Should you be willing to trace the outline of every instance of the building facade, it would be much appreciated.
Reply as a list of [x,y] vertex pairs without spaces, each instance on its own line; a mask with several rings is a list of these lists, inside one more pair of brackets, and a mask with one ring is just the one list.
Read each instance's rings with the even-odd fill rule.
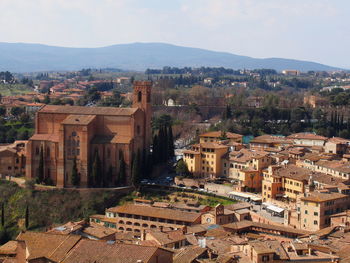
[[[134,85],[133,104],[132,108],[94,107],[64,106],[46,105],[37,112],[35,122],[35,133],[28,141],[27,148],[26,177],[31,178],[36,178],[39,172],[39,168],[44,170],[42,175],[58,187],[71,187],[73,166],[75,162],[80,180],[80,186],[85,187],[91,185],[91,173],[92,163],[97,157],[101,162],[100,172],[103,176],[109,171],[109,175],[107,185],[115,185],[120,169],[121,163],[125,161],[125,171],[126,177],[123,184],[131,184],[130,175],[132,156],[149,150],[151,135],[151,91],[152,83],[148,81],[136,81]],[[39,167],[40,160],[43,159],[43,167]]]

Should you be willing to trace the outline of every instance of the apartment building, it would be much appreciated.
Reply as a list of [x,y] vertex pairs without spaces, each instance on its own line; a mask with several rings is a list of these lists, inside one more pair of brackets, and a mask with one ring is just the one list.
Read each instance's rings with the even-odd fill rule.
[[264,202],[273,200],[274,199],[287,198],[291,201],[297,201],[298,198],[306,192],[315,189],[322,190],[326,189],[330,191],[342,193],[349,193],[349,180],[334,177],[330,175],[323,173],[311,171],[306,168],[299,167],[293,164],[286,165],[274,165],[263,171],[264,178],[262,184],[262,196]]
[[259,192],[261,191],[262,175],[262,170],[268,167],[272,163],[272,159],[268,153],[264,151],[258,151],[246,149],[242,149],[239,151],[232,152],[228,155],[228,159],[224,160],[223,165],[224,175],[226,175],[239,183],[240,189],[242,191],[248,191]]
[[286,138],[292,139],[294,145],[301,145],[310,147],[315,146],[321,146],[323,147],[328,138],[327,138],[323,136],[317,135],[313,133],[297,133],[289,136]]
[[341,155],[347,153],[349,149],[349,145],[350,141],[349,140],[337,137],[333,137],[333,138],[328,139],[324,147],[325,153],[328,153]]
[[300,215],[300,228],[311,231],[317,231],[326,227],[330,226],[331,220],[331,215],[337,214],[346,210],[350,208],[350,196],[339,193],[323,192],[312,192],[301,198],[300,206],[298,208]]
[[172,230],[180,229],[186,226],[196,225],[201,223],[201,213],[183,211],[176,209],[156,207],[151,203],[143,202],[145,203],[140,203],[128,204],[107,209],[104,215],[94,215],[90,217],[90,222],[97,223],[112,228],[116,229],[120,232],[132,232],[136,236],[140,236],[144,229],[161,229],[166,228]]
[[187,165],[190,172],[196,177],[218,177],[223,175],[222,166],[222,159],[224,155],[228,153],[229,149],[227,145],[222,144],[213,142],[206,142],[193,145],[190,150],[185,150],[183,153],[184,158],[183,158]]

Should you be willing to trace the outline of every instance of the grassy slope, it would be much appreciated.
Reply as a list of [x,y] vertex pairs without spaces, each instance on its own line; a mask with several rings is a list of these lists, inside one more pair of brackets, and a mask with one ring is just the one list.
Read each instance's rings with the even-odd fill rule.
[[26,85],[18,84],[5,84],[1,83],[0,86],[0,94],[3,96],[8,96],[21,95],[26,94],[33,91],[32,89],[27,87]]

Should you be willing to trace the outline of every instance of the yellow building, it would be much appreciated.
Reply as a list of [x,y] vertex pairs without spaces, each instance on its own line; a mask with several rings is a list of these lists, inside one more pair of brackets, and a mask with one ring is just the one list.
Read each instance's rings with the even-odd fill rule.
[[214,177],[222,176],[222,157],[228,153],[229,147],[218,143],[209,142],[205,142],[207,143],[203,143],[192,145],[191,150],[186,150],[183,152],[184,156],[184,160],[187,165],[189,170],[194,176],[199,177],[203,177],[216,176]]
[[217,143],[224,140],[229,140],[230,143],[242,143],[243,137],[242,135],[229,132],[215,131],[211,132],[209,132],[199,135],[200,141],[200,143],[212,142],[216,142]]
[[316,231],[326,227],[330,226],[331,218],[332,215],[342,212],[350,208],[350,196],[338,193],[326,193],[314,192],[306,196],[301,198],[299,210],[300,216],[300,228],[311,231]]
[[298,196],[305,192],[305,186],[307,185],[311,175],[309,170],[292,165],[280,166],[272,166],[267,169],[264,173],[264,179],[262,185],[262,194],[264,202],[269,201],[283,197],[287,198],[292,201],[296,201]]
[[233,179],[234,180],[238,181],[240,189],[236,189],[242,191],[246,191],[261,192],[261,185],[263,177],[262,174],[263,169],[267,168],[271,163],[272,159],[267,152],[261,151],[257,151],[246,149],[242,149],[239,151],[235,151],[230,153],[229,158],[223,162],[224,174]]

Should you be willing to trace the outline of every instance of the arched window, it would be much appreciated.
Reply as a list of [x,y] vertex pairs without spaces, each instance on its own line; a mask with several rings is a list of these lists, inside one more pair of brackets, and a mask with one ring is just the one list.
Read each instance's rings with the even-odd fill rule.
[[142,93],[140,90],[138,93],[138,102],[141,102],[142,98]]

